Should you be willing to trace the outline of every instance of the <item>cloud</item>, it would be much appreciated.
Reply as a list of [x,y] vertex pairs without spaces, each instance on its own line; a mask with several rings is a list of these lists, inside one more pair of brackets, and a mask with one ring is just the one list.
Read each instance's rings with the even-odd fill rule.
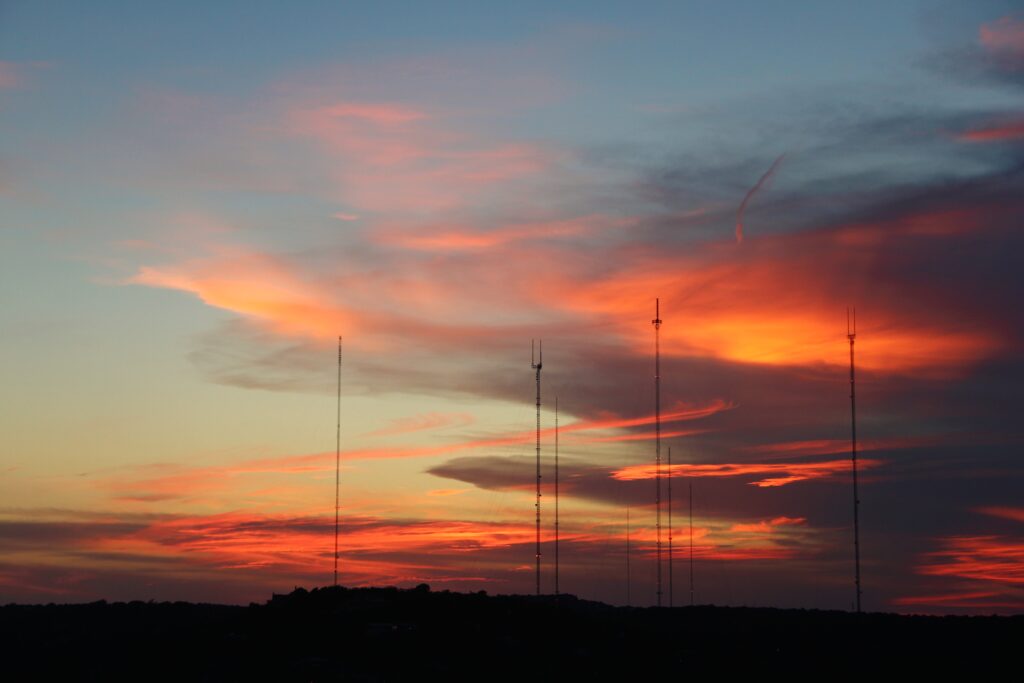
[[[661,477],[739,477],[756,478],[749,484],[759,487],[775,487],[813,479],[828,478],[847,474],[852,470],[849,460],[835,460],[818,462],[764,463],[677,464],[673,464],[670,470],[667,465],[661,465]],[[658,475],[655,464],[643,464],[624,467],[613,472],[611,476],[621,481],[648,480],[654,478]],[[874,468],[882,464],[880,461],[871,459],[858,459],[858,468],[865,470]]]
[[756,193],[772,178],[786,154],[777,157],[768,169],[748,191],[741,202],[737,211],[735,232],[737,244],[743,242],[743,231],[745,214],[747,206]]
[[939,539],[943,549],[930,552],[924,558],[925,562],[917,567],[918,572],[924,575],[950,577],[999,584],[1024,585],[1024,543],[1021,539],[982,535],[984,536],[956,536]]
[[[933,540],[940,548],[932,548],[919,555],[915,568],[918,574],[930,579],[938,592],[924,595],[900,596],[893,601],[896,605],[917,607],[927,610],[939,609],[943,610],[956,609],[972,611],[987,610],[993,612],[1019,612],[1024,606],[1024,540],[1019,533],[1019,528],[1013,528],[1010,534],[966,534],[940,537]],[[1006,506],[984,506],[975,510],[985,515],[1017,523],[1024,522],[1024,509]]]
[[[340,332],[353,344],[344,390],[352,395],[394,392],[530,403],[534,386],[526,359],[528,339],[543,336],[551,353],[544,372],[545,408],[557,392],[562,410],[563,493],[586,530],[566,544],[579,550],[579,585],[592,585],[596,555],[619,561],[622,505],[633,505],[641,557],[651,557],[651,460],[653,343],[649,307],[656,296],[665,306],[662,353],[665,440],[672,440],[676,477],[693,478],[700,515],[698,558],[763,563],[758,574],[736,574],[735,585],[777,580],[777,594],[797,600],[812,585],[837,606],[847,605],[845,588],[822,587],[816,577],[848,564],[845,535],[849,495],[847,353],[843,312],[854,303],[864,316],[856,346],[865,485],[876,571],[893,578],[870,599],[961,595],[960,602],[1009,601],[1004,589],[894,590],[947,575],[913,575],[914,556],[926,557],[926,538],[999,537],[1008,515],[986,515],[989,527],[965,535],[956,514],[1009,501],[1020,479],[1012,462],[1020,437],[1013,418],[1024,326],[1018,311],[1022,161],[1018,146],[979,143],[1013,137],[1016,119],[971,103],[959,112],[917,103],[874,113],[879,92],[859,91],[828,103],[802,96],[798,116],[789,93],[777,113],[749,106],[754,116],[716,121],[710,140],[772,120],[772,140],[745,140],[734,149],[569,150],[499,132],[465,105],[375,88],[348,74],[336,83],[281,90],[270,108],[249,121],[241,148],[288,149],[258,166],[292,178],[290,154],[302,151],[302,172],[317,177],[297,194],[325,204],[310,208],[319,218],[343,208],[322,232],[301,233],[307,244],[269,247],[263,230],[292,225],[279,215],[258,224],[259,237],[242,231],[190,240],[191,253],[143,254],[132,284],[175,289],[230,314],[229,322],[203,336],[191,357],[208,379],[238,387],[332,393],[333,341]],[[467,503],[496,491],[510,518],[531,512],[532,457],[519,457],[535,436],[522,428],[450,435],[443,443],[349,449],[347,461],[421,457],[428,472],[473,486],[418,493],[411,504]],[[332,471],[333,452],[291,457],[124,472],[96,484],[112,498],[150,507],[199,503],[238,507],[256,492]],[[487,549],[469,564],[433,557],[426,525],[377,557],[368,546],[350,561],[354,577],[494,580],[511,586],[531,558],[528,540],[507,546],[466,536]],[[767,146],[790,150],[786,194],[758,194],[760,229],[738,250],[720,242]],[[384,436],[445,427],[439,413],[384,427]],[[989,67],[1009,70],[1017,54],[998,36],[992,43]],[[550,411],[544,411],[545,481],[549,482]],[[280,563],[287,581],[318,563]],[[447,79],[446,66],[429,65],[426,76]],[[721,571],[709,570],[707,584],[726,585]],[[786,577],[765,567],[785,558]],[[194,525],[227,536],[213,521]],[[461,531],[434,528],[442,540]]]
[[303,280],[301,275],[282,261],[261,253],[239,248],[219,249],[220,254],[216,259],[191,261],[172,267],[142,267],[127,283],[191,292],[210,306],[230,310],[261,321],[280,334],[325,336],[340,330],[351,330],[354,316],[329,303],[321,292]]
[[0,89],[7,89],[16,87],[21,83],[22,79],[18,65],[12,62],[6,61],[0,61]]
[[[7,561],[0,564],[0,599],[18,595],[19,600],[180,599],[241,603],[263,599],[283,585],[323,585],[330,578],[333,559],[333,518],[309,515],[270,515],[244,510],[208,515],[167,515],[119,522],[109,513],[107,523],[97,525],[67,524],[75,512],[34,524],[0,522],[0,550]],[[531,520],[512,522],[389,519],[348,514],[342,518],[340,576],[343,585],[412,585],[426,581],[464,590],[493,589],[511,593],[533,579],[532,568],[523,562],[533,554],[534,528]],[[813,531],[794,525],[778,524],[791,530],[791,537],[731,532],[728,522],[701,519],[695,531],[694,555],[701,562],[771,562],[805,555],[813,542]],[[571,524],[562,530],[563,579],[580,585],[600,575],[608,583],[607,559],[611,551],[621,561],[625,535],[621,520]],[[632,532],[635,591],[640,594],[654,555],[654,530],[640,521]],[[544,530],[545,583],[549,581],[551,542],[549,529]],[[709,592],[711,581],[705,578],[702,589]]]
[[938,609],[944,611],[951,609],[964,609],[979,612],[996,613],[1009,610],[1012,614],[1024,609],[1024,597],[990,591],[967,592],[930,595],[902,596],[894,599],[891,603],[897,606],[908,606]]
[[431,496],[436,496],[445,497],[449,496],[458,495],[466,492],[469,489],[433,489],[428,491],[426,495]]
[[[745,452],[783,457],[796,457],[833,454],[850,452],[853,443],[848,439],[829,439],[779,443],[760,444],[743,448]],[[947,443],[953,439],[949,436],[934,437],[902,437],[887,439],[858,440],[858,452],[864,452],[882,450],[892,450],[904,448],[919,448]]]
[[[160,597],[246,601],[265,598],[274,587],[290,580],[312,584],[329,576],[333,559],[333,519],[312,516],[270,515],[241,511],[210,515],[163,515],[144,522],[69,523],[67,519],[42,522],[0,522],[0,551],[12,564],[0,563],[0,596],[17,596],[24,599],[132,599]],[[533,529],[531,524],[434,520],[394,520],[346,515],[342,522],[342,578],[346,585],[410,584],[429,580],[475,586],[494,582],[496,577],[468,575],[463,567],[466,554],[505,549],[533,542]],[[132,577],[118,586],[117,580]]]
[[958,140],[971,143],[984,143],[1012,141],[1024,138],[1024,120],[1008,120],[1001,123],[995,123],[963,132],[957,136]]
[[472,415],[465,413],[445,413],[431,412],[404,418],[397,418],[391,421],[390,426],[367,433],[366,436],[392,436],[449,427],[464,427],[473,423],[475,419]]
[[1012,507],[989,506],[978,509],[978,512],[996,517],[1024,523],[1024,508]]
[[[233,501],[246,500],[257,489],[264,499],[271,493],[265,487],[275,482],[280,488],[283,477],[334,471],[335,453],[325,452],[246,460],[229,464],[194,467],[164,463],[139,466],[127,472],[91,478],[91,485],[109,494],[115,501],[144,504],[176,502],[229,504]],[[397,445],[341,450],[340,457],[346,467],[355,462],[393,459],[434,458],[470,451],[485,451],[495,448],[533,443],[537,433],[532,430],[470,437],[435,445]],[[604,433],[653,423],[655,417],[620,418],[605,414],[598,419],[569,422],[559,429],[564,432],[565,444],[616,441],[628,436],[592,437],[589,432]],[[366,435],[375,437],[396,436],[443,427],[466,426],[472,422],[472,417],[464,414],[432,413],[394,422],[391,426]],[[708,406],[677,406],[663,416],[666,423],[699,419],[710,416],[729,406],[720,401]],[[554,427],[542,429],[543,442],[550,443],[554,435]],[[649,434],[639,434],[642,439],[650,438]]]
[[988,50],[994,53],[1015,58],[1024,58],[1024,21],[1014,16],[1005,16],[997,20],[982,25],[979,29],[978,35],[980,43]]
[[388,230],[381,231],[375,238],[379,243],[407,249],[426,251],[458,251],[492,249],[514,242],[547,240],[588,234],[595,230],[622,226],[629,222],[602,216],[583,216],[570,219],[502,226],[492,230],[479,230],[469,226],[458,227],[438,226],[418,226],[412,229]]
[[783,526],[802,525],[806,524],[806,518],[793,518],[781,516],[769,520],[765,520],[755,523],[740,523],[732,525],[731,531],[739,533],[771,533],[779,527]]
[[286,114],[285,130],[292,135],[317,141],[319,151],[328,155],[340,199],[362,211],[430,213],[454,209],[490,186],[541,173],[550,165],[554,155],[536,145],[514,142],[493,144],[443,126],[437,119],[420,110],[397,104],[343,101],[323,106],[294,106]]

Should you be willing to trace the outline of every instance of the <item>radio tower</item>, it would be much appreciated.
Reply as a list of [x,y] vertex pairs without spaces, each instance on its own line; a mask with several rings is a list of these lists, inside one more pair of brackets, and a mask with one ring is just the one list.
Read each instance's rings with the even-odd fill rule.
[[555,561],[554,590],[556,597],[559,595],[559,489],[559,434],[558,411],[558,398],[556,394],[555,399],[555,473],[555,521],[554,526],[555,536],[554,543]]
[[656,419],[656,526],[657,548],[656,556],[657,568],[657,587],[656,594],[658,607],[662,607],[662,551],[661,528],[661,465],[660,442],[660,327],[662,323],[660,316],[660,301],[656,297],[656,318],[652,320],[655,330],[655,344],[656,348],[655,367],[655,397]]
[[857,450],[854,359],[854,345],[856,333],[856,312],[853,308],[852,323],[851,327],[851,313],[848,307],[848,336],[850,348],[850,389],[851,411],[851,450],[853,489],[854,538],[855,564],[856,613],[861,613],[861,593],[859,539],[859,504],[857,470]]
[[539,345],[539,354],[534,357],[534,346],[531,341],[531,368],[536,371],[536,500],[535,504],[536,512],[536,593],[539,597],[541,593],[541,477],[540,415],[541,401],[542,340]]
[[631,607],[631,584],[630,561],[630,510],[628,504],[626,507],[626,605]]
[[334,536],[334,561],[333,584],[336,588],[338,584],[338,554],[339,520],[340,464],[340,424],[341,402],[341,378],[342,356],[342,337],[338,336],[337,401],[336,442],[336,469],[335,492],[335,513]]
[[668,604],[670,608],[674,606],[673,585],[673,538],[672,515],[672,488],[671,486],[673,473],[672,472],[671,447],[668,447],[667,451],[668,479],[667,477],[668,499],[668,572],[669,596]]
[[693,521],[692,479],[688,484],[689,524],[689,569],[690,605],[694,606],[694,583],[693,560]]

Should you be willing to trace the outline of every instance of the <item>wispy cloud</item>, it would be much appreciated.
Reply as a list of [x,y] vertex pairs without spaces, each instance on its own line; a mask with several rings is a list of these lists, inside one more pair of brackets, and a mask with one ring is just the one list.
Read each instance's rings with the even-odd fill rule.
[[392,420],[389,426],[367,433],[366,436],[380,437],[385,436],[392,436],[449,427],[464,427],[473,423],[476,419],[469,413],[447,413],[431,412]]
[[806,519],[801,517],[795,518],[781,516],[768,520],[764,520],[754,523],[740,523],[732,525],[731,531],[742,533],[771,533],[779,527],[785,526],[802,525],[806,524]]
[[919,572],[926,575],[952,577],[1001,584],[1024,585],[1024,542],[1017,538],[984,535],[980,536],[953,536],[940,539],[942,549],[926,553],[923,564],[918,567]]
[[[830,478],[850,472],[850,463],[846,459],[820,462],[687,464],[673,464],[671,468],[662,465],[661,476],[682,477],[739,477],[754,478],[749,484],[759,487],[775,487],[809,480]],[[659,475],[655,464],[631,465],[617,470],[611,475],[616,479],[623,481],[653,479]],[[882,464],[880,460],[860,459],[858,465],[860,469],[869,469],[877,467]]]
[[8,61],[0,61],[0,89],[14,88],[22,81],[21,77],[19,73],[19,69],[17,65]]
[[1024,508],[1003,506],[988,506],[977,509],[977,511],[984,514],[996,517],[1024,523]]
[[978,35],[980,41],[983,46],[992,52],[1024,58],[1024,20],[1014,16],[1005,16],[997,20],[984,24],[979,28]]
[[423,111],[398,104],[357,102],[338,102],[325,106],[294,106],[287,114],[286,130],[292,135],[315,140],[321,150],[333,157],[332,171],[339,187],[339,198],[362,211],[427,213],[454,209],[464,204],[468,197],[492,185],[540,173],[550,165],[553,155],[538,146],[525,143],[492,143],[445,126],[443,122]]
[[737,243],[743,242],[744,236],[743,232],[745,215],[748,204],[763,186],[770,181],[786,155],[784,154],[776,158],[769,168],[748,191],[741,202],[737,211],[735,233]]
[[[92,479],[92,486],[106,492],[116,501],[143,504],[177,502],[219,501],[222,506],[246,498],[255,489],[267,486],[267,478],[281,484],[281,477],[333,471],[335,464],[335,452],[324,452],[280,457],[252,459],[230,464],[194,467],[171,464],[146,465]],[[400,445],[353,449],[347,448],[340,452],[342,461],[347,467],[353,462],[418,458],[433,458],[472,451],[485,451],[508,446],[532,443],[536,436],[533,430],[467,438],[436,445]],[[654,423],[653,414],[630,419],[606,415],[598,419],[570,422],[560,429],[568,440],[582,443],[630,439],[629,435],[591,436],[591,431],[600,434]],[[464,426],[473,421],[463,414],[450,415],[433,413],[396,422],[367,436],[395,436],[445,426]],[[728,408],[727,402],[719,401],[707,406],[679,406],[662,416],[666,423],[701,419]],[[547,441],[554,436],[554,427],[542,429],[542,436]],[[647,439],[653,435],[642,433],[638,438]],[[263,498],[269,497],[263,489]]]
[[1024,138],[1024,120],[1011,120],[998,123],[994,123],[966,131],[958,135],[957,139],[964,142],[977,143],[986,143],[1014,141]]

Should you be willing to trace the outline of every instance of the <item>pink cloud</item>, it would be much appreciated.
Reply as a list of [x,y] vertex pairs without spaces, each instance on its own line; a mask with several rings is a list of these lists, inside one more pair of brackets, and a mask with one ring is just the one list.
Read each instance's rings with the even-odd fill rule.
[[292,107],[286,115],[286,131],[292,135],[315,140],[331,158],[340,196],[348,203],[363,210],[431,212],[455,208],[466,203],[476,194],[492,185],[540,173],[550,165],[551,154],[536,146],[522,143],[492,142],[445,125],[443,120],[415,108],[394,104],[345,101],[325,106]]
[[332,106],[321,108],[317,113],[332,119],[356,119],[368,121],[381,126],[396,125],[427,118],[426,113],[398,105],[373,103],[341,103]]
[[994,52],[1020,56],[1024,55],[1024,21],[1012,16],[1005,16],[995,21],[984,24],[979,28],[979,39],[982,45],[987,49]]
[[1013,120],[969,130],[958,135],[957,139],[964,142],[977,143],[986,143],[1018,140],[1024,137],[1024,120]]
[[411,229],[387,230],[379,231],[376,238],[379,243],[396,246],[407,249],[427,251],[456,251],[490,249],[518,241],[528,240],[533,241],[582,235],[597,229],[602,229],[614,225],[618,226],[625,225],[624,221],[601,216],[584,216],[570,219],[533,223],[513,224],[489,230],[480,230],[470,226],[424,226]]
[[4,89],[17,87],[22,81],[22,77],[20,67],[13,62],[5,61],[0,61],[0,89]]

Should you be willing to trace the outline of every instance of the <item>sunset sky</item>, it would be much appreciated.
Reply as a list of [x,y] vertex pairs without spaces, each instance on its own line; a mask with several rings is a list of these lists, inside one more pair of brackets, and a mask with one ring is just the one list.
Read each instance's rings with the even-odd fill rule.
[[661,304],[662,453],[672,448],[675,604],[689,603],[688,487],[692,486],[696,601],[715,604],[850,609],[854,600],[847,306],[855,307],[864,609],[927,613],[1024,612],[1024,278],[1024,5],[1018,2],[694,2],[0,3],[0,603],[143,599],[243,602],[332,582],[338,335],[342,336],[340,583],[517,593],[534,591],[534,388],[530,339],[542,339],[543,591],[553,591],[554,401],[559,401],[562,591],[622,605],[626,599],[626,509],[631,513],[633,604],[655,602],[654,305]]

